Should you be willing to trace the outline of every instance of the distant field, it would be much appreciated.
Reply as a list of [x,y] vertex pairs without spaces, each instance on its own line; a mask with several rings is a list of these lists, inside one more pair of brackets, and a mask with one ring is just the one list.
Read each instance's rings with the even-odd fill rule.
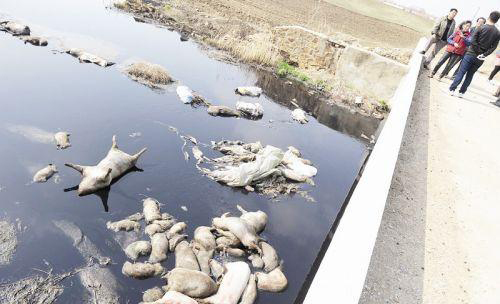
[[383,21],[395,23],[412,29],[423,34],[427,35],[433,26],[433,21],[420,16],[415,15],[391,6],[385,4],[381,1],[373,0],[327,0],[325,1],[335,5],[363,15],[378,19]]

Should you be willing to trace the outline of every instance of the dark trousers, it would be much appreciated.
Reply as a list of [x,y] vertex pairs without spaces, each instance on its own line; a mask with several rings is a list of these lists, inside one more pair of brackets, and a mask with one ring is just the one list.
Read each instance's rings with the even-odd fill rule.
[[447,75],[452,68],[460,61],[461,57],[460,55],[452,53],[453,52],[445,52],[445,53],[441,58],[434,68],[432,72],[432,75],[436,74],[440,67],[448,60],[448,61],[443,71],[441,72],[440,77],[441,78]]
[[480,68],[484,61],[478,59],[473,55],[466,54],[463,59],[456,76],[454,80],[449,89],[451,91],[455,91],[458,86],[461,82],[464,77],[466,77],[459,91],[461,94],[465,93],[473,78],[475,72]]
[[452,78],[456,78],[455,77],[457,74],[460,68],[460,66],[462,63],[463,56],[462,55],[459,62],[461,63],[459,65],[455,70],[453,74]]
[[488,80],[492,80],[497,73],[500,69],[500,65],[496,65],[495,67],[488,78]]

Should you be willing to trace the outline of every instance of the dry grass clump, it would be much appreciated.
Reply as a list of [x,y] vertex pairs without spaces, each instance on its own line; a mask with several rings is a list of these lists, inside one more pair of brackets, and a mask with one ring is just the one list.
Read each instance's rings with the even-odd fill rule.
[[252,63],[265,66],[275,66],[281,58],[272,41],[272,34],[269,32],[259,32],[241,39],[231,33],[227,33],[223,35],[208,39],[208,43],[220,49],[227,51],[240,60],[247,63]]
[[173,80],[166,69],[159,65],[146,62],[137,62],[132,64],[125,68],[124,72],[133,80],[152,88],[160,88],[173,82]]

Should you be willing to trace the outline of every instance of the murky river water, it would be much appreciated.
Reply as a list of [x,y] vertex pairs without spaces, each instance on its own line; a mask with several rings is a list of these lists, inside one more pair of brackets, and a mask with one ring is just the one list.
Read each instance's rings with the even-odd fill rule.
[[[188,223],[190,236],[197,226],[210,224],[212,218],[228,211],[237,213],[236,202],[250,210],[264,210],[269,216],[269,222],[263,234],[276,249],[283,260],[289,286],[285,292],[278,294],[259,292],[258,303],[293,303],[318,252],[349,191],[367,153],[366,144],[355,136],[374,134],[377,121],[352,115],[348,111],[316,102],[300,91],[271,76],[209,58],[194,42],[181,42],[177,33],[151,25],[135,22],[131,16],[106,9],[106,3],[95,0],[67,1],[63,0],[37,1],[2,0],[0,4],[0,14],[29,23],[33,33],[49,37],[49,46],[44,48],[24,44],[16,38],[0,31],[0,218],[19,219],[27,229],[18,235],[19,244],[11,264],[0,268],[1,281],[13,281],[38,272],[33,268],[44,269],[53,268],[55,273],[71,270],[85,263],[70,241],[53,224],[53,220],[64,219],[75,223],[113,262],[110,268],[121,286],[120,293],[122,303],[138,303],[147,288],[163,285],[162,280],[157,278],[140,281],[123,276],[120,269],[127,258],[104,223],[142,210],[141,200],[145,195],[154,197],[164,204],[161,209]],[[315,187],[306,187],[317,202],[311,203],[299,196],[283,197],[277,202],[255,193],[247,194],[216,183],[201,175],[196,169],[192,159],[186,163],[180,149],[182,141],[164,125],[171,125],[205,143],[212,140],[231,139],[249,142],[258,141],[285,149],[290,145],[297,147],[318,169]],[[175,85],[161,95],[132,81],[120,73],[120,63],[137,58],[160,64],[168,69],[175,79],[197,91],[211,101],[232,106],[238,99],[261,103],[266,111],[261,121],[210,117],[203,108],[194,109],[181,103],[175,93]],[[78,184],[80,177],[76,172],[62,165],[66,162],[95,165],[108,151],[113,133],[117,135],[119,148],[133,154],[143,147],[149,148],[137,165],[144,171],[129,173],[112,186],[107,198],[107,213],[100,197],[93,195],[78,197],[75,191],[62,191]],[[26,137],[11,131],[20,126],[28,126],[51,132],[62,130],[71,132],[72,148],[57,151],[55,145]],[[65,47],[81,47],[112,59],[119,64],[109,68],[80,63],[69,55],[50,52]],[[291,122],[287,101],[295,97],[305,109],[318,116],[305,125]],[[55,184],[54,179],[42,184],[30,184],[34,172],[49,163],[57,164],[61,181]],[[59,299],[60,303],[78,303],[84,291],[76,277],[63,281],[66,290]],[[257,84],[264,88],[266,94],[257,99],[235,96],[234,87]],[[165,264],[170,270],[175,258],[171,255]],[[137,137],[128,136],[136,131],[142,134]]]

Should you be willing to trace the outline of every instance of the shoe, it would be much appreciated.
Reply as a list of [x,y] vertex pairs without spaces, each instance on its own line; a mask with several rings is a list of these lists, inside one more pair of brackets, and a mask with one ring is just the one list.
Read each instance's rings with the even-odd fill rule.
[[450,89],[449,94],[451,96],[455,96],[455,91],[451,91]]
[[420,51],[419,53],[423,55],[425,54],[425,51]]
[[464,94],[465,93],[460,93],[459,91],[458,96],[459,98],[463,98]]

